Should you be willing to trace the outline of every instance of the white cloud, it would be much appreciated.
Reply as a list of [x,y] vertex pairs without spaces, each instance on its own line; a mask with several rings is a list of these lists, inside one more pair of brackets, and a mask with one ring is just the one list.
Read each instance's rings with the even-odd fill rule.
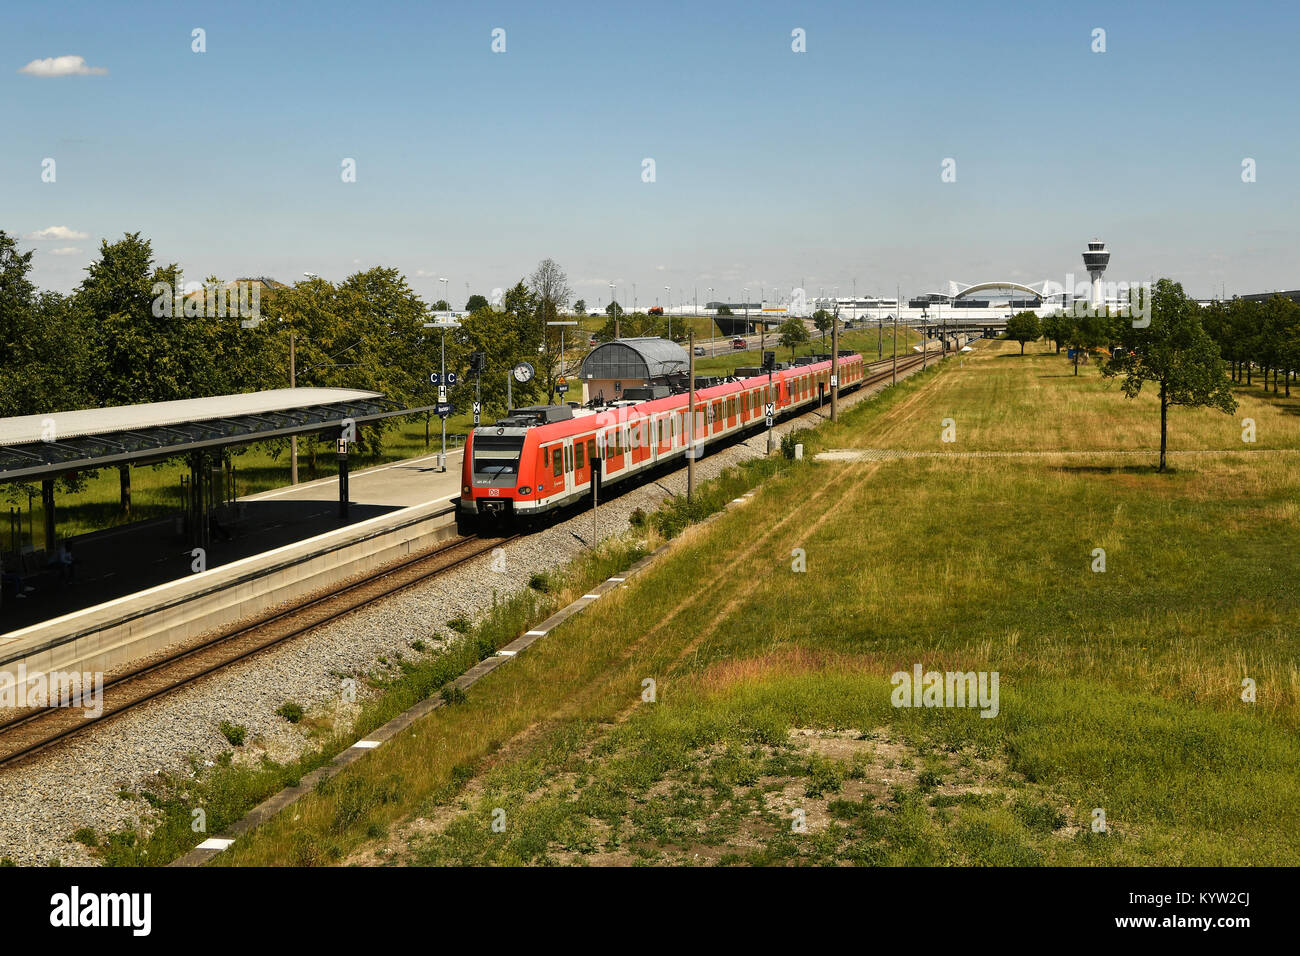
[[52,226],[45,229],[27,233],[23,235],[22,239],[37,241],[64,240],[81,240],[89,238],[89,234],[77,231],[64,226]]
[[61,247],[49,250],[50,255],[62,256],[73,255],[83,252],[79,247]]
[[105,68],[88,66],[84,58],[80,56],[67,55],[33,60],[17,72],[40,77],[50,77],[74,75],[105,75],[109,71]]

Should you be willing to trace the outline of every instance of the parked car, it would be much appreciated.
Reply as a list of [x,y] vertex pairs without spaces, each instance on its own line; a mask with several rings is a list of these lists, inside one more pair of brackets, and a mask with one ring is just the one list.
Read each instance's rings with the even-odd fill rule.
[[693,350],[695,356],[704,356],[707,354],[704,346],[700,345],[696,345]]
[[743,338],[737,337],[732,340],[731,344],[732,350],[744,350],[748,348],[746,340]]

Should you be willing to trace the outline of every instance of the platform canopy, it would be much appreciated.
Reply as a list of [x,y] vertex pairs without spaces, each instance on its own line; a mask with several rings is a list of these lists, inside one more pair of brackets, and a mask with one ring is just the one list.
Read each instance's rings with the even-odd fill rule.
[[77,410],[0,419],[0,483],[56,477],[69,472],[138,463],[280,437],[321,432],[339,428],[349,421],[360,424],[424,410],[404,408],[377,392],[329,388],[290,388],[156,403]]

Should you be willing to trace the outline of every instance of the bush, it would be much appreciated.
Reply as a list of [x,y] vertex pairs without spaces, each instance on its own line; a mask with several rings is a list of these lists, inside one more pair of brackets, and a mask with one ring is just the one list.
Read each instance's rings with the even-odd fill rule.
[[535,572],[530,576],[528,584],[530,588],[541,593],[549,593],[551,588],[551,584],[549,576],[542,572]]
[[446,626],[451,630],[463,634],[468,634],[473,627],[473,623],[468,619],[463,616],[458,616],[448,621]]
[[99,845],[99,839],[95,830],[90,827],[82,827],[73,832],[71,840],[80,843],[90,848],[97,848]]
[[844,776],[844,770],[841,764],[837,761],[815,756],[804,770],[809,778],[805,787],[805,795],[809,797],[819,797],[827,793],[839,792],[842,787]]
[[275,713],[293,724],[300,722],[304,715],[304,711],[301,705],[292,701],[287,701],[278,708]]
[[219,725],[219,730],[232,746],[242,746],[245,740],[247,733],[247,729],[242,725],[235,724],[222,720]]
[[638,529],[643,529],[648,524],[648,516],[644,510],[638,507],[633,511],[629,517],[629,523],[631,527]]
[[1018,801],[1013,807],[1013,814],[1030,831],[1045,834],[1059,829],[1065,825],[1067,821],[1066,816],[1049,803],[1044,801],[1036,804],[1023,801]]
[[441,697],[444,702],[449,705],[459,704],[463,703],[467,700],[467,696],[464,690],[458,686],[448,685],[441,690]]

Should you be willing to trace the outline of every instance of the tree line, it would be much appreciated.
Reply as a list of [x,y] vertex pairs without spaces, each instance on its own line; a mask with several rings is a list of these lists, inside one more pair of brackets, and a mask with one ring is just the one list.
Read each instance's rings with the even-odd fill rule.
[[[37,289],[31,280],[33,252],[20,250],[15,237],[0,229],[0,418],[289,387],[291,342],[298,387],[334,387],[377,391],[410,408],[433,405],[438,394],[428,375],[441,369],[441,330],[425,327],[431,310],[397,269],[377,267],[359,271],[337,283],[314,276],[284,287],[261,289],[258,318],[212,314],[203,292],[185,294],[186,309],[159,308],[159,286],[183,291],[186,279],[177,263],[157,263],[149,240],[134,232],[101,245],[82,282],[69,294]],[[473,376],[466,374],[472,352],[484,353],[481,393],[487,418],[505,413],[508,371],[521,359],[534,363],[538,375],[527,385],[513,384],[514,405],[554,399],[554,380],[560,365],[559,327],[546,325],[565,312],[572,297],[564,271],[548,258],[528,278],[520,278],[494,305],[479,293],[469,298],[470,314],[445,336],[447,370],[459,373],[461,384],[448,395],[458,411],[467,411],[474,397]],[[379,428],[374,426],[358,434],[362,454],[376,449]],[[226,283],[209,275],[202,286],[215,289]]]

